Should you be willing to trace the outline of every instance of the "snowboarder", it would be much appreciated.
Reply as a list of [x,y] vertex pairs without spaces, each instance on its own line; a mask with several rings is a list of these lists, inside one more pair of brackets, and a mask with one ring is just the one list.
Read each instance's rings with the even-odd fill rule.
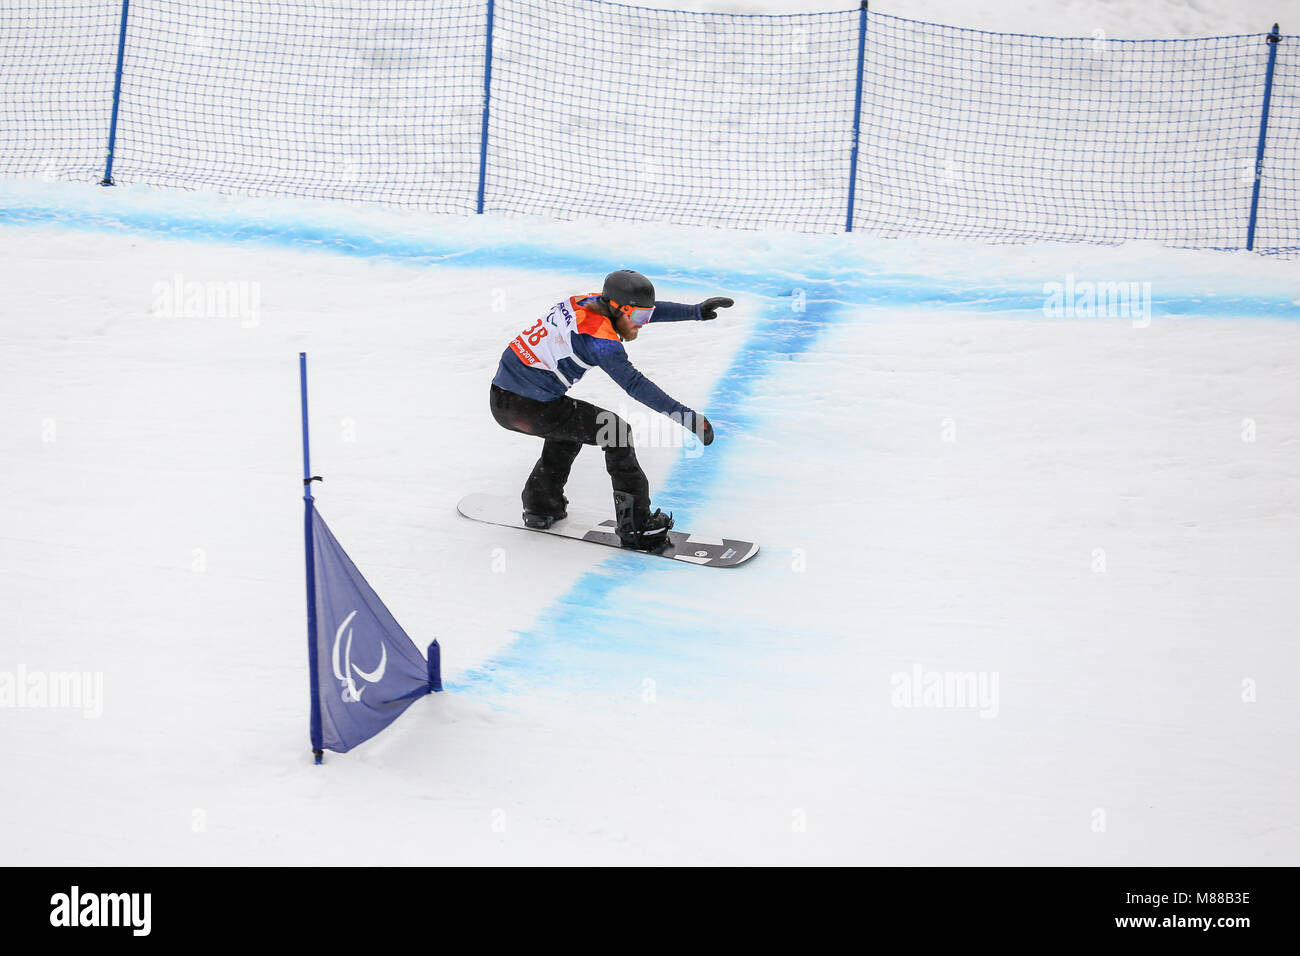
[[490,407],[495,420],[504,428],[545,439],[543,450],[522,491],[524,525],[543,529],[566,517],[568,500],[562,495],[572,464],[584,444],[601,446],[613,489],[618,536],[624,547],[650,551],[662,546],[673,523],[671,514],[650,510],[649,484],[636,458],[629,425],[612,412],[569,397],[566,392],[592,367],[600,367],[634,399],[665,415],[695,434],[707,447],[715,436],[707,418],[670,397],[631,365],[622,343],[635,340],[653,314],[656,322],[716,319],[717,309],[733,306],[733,299],[715,296],[695,305],[656,301],[653,285],[644,275],[627,269],[609,273],[599,294],[575,295],[556,304],[545,316],[516,336],[503,353],[491,386]]

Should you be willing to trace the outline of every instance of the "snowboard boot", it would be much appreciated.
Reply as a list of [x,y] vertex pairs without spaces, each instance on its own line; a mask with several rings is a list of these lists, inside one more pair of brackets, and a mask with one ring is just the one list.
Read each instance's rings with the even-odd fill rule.
[[562,504],[558,512],[547,513],[524,511],[522,517],[524,525],[529,528],[542,530],[549,529],[558,521],[567,518],[567,507],[568,501],[567,497],[562,497]]
[[665,546],[669,540],[667,532],[674,526],[671,513],[666,515],[657,508],[652,514],[647,506],[637,507],[633,495],[623,492],[614,492],[617,533],[623,547],[643,551],[656,551]]

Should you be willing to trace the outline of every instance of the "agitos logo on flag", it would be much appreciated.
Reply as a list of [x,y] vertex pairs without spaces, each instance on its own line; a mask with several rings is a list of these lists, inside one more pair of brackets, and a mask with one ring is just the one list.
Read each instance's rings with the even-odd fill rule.
[[315,655],[317,680],[313,689],[320,715],[319,740],[313,726],[313,748],[344,752],[380,732],[418,698],[441,688],[439,669],[439,647],[436,640],[429,645],[427,660],[397,622],[345,553],[314,506],[311,511],[315,585]]
[[303,417],[304,487],[311,700],[311,744],[319,764],[324,749],[344,753],[380,732],[420,697],[441,689],[439,644],[435,639],[423,656],[338,543],[314,505],[310,475],[307,423],[305,354],[300,354]]

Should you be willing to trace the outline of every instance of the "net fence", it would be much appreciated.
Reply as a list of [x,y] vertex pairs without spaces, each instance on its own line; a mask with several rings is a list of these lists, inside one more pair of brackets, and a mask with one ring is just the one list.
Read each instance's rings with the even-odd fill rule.
[[49,180],[88,180],[102,175],[109,124],[113,103],[121,5],[117,0],[68,3],[55,8],[40,0],[1,0],[0,5],[0,176],[37,176]]
[[989,240],[1051,239],[1105,241],[1148,239],[1189,246],[1245,246],[1268,46],[1253,36],[1181,41],[1126,41],[1050,38],[984,33],[873,15],[865,55],[862,153],[854,227],[892,237],[925,233]]
[[[481,212],[818,232],[851,229],[889,237],[928,235],[1001,242],[1152,240],[1176,246],[1300,252],[1300,59],[1293,36],[1271,44],[1266,34],[1187,40],[1068,39],[1002,34],[916,22],[864,10],[773,16],[677,12],[589,0],[69,0],[58,4],[0,0],[0,175],[84,180],[106,176],[109,132],[116,117],[111,176],[118,183],[381,203],[445,213]],[[1270,99],[1263,162],[1258,155],[1266,87]]]

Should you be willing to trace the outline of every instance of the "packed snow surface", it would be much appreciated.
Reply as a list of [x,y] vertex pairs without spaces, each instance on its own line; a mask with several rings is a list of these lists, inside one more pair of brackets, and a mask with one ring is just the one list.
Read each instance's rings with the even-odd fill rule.
[[[1005,246],[425,215],[344,206],[37,182],[0,184],[0,455],[0,561],[9,618],[0,671],[102,674],[100,713],[16,705],[0,712],[1,855],[13,863],[1296,863],[1300,838],[1294,818],[1297,648],[1300,448],[1300,266],[1244,253],[1197,253],[1144,246]],[[487,388],[504,344],[562,296],[593,290],[608,269],[645,270],[666,300],[735,296],[716,322],[650,325],[628,351],[642,372],[716,424],[718,441],[701,450],[594,371],[574,391],[633,420],[657,505],[675,510],[681,528],[760,541],[763,553],[739,570],[710,570],[467,521],[454,506],[469,491],[516,495],[540,445],[494,424]],[[308,749],[297,354],[308,353],[316,502],[335,534],[418,645],[441,641],[446,691],[417,703],[381,736],[316,768]],[[588,508],[609,506],[608,481],[597,451],[580,455],[567,493]]]

